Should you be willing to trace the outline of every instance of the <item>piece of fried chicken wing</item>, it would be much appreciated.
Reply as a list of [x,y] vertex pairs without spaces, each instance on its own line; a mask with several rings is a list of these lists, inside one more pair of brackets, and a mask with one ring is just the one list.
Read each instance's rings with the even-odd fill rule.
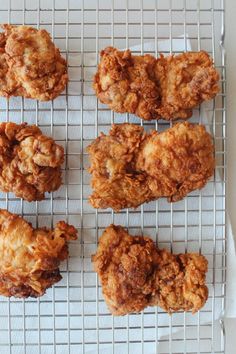
[[96,254],[92,256],[95,270],[98,274],[102,288],[103,294],[108,307],[113,315],[124,315],[130,313],[136,313],[141,311],[148,306],[159,306],[164,310],[170,313],[175,312],[180,310],[196,312],[203,307],[208,297],[208,290],[205,284],[208,262],[204,256],[194,253],[179,254],[175,255],[164,249],[162,250],[158,249],[149,237],[131,236],[123,227],[111,225],[104,232],[99,241],[99,245]]
[[161,133],[154,131],[147,134],[142,127],[132,124],[113,125],[109,135],[102,134],[88,147],[91,163],[89,171],[92,175],[91,184],[93,192],[90,198],[90,202],[94,208],[106,208],[110,207],[117,211],[124,208],[137,207],[143,203],[163,197],[167,197],[169,202],[179,201],[192,191],[204,187],[208,180],[213,175],[215,166],[214,149],[211,136],[202,125],[194,125],[187,122],[177,124]]
[[11,96],[22,96],[28,98],[36,99],[42,101],[52,100],[64,90],[68,80],[66,61],[62,57],[52,41],[49,34],[46,30],[40,30],[27,26],[21,26],[3,25],[4,32],[0,34],[0,95],[8,98]]
[[12,296],[24,298],[29,297],[38,297],[43,295],[47,289],[62,279],[59,269],[60,262],[68,258],[68,250],[67,241],[77,239],[77,232],[75,228],[67,224],[63,221],[58,222],[55,228],[51,230],[44,228],[34,228],[22,218],[5,210],[0,210],[0,295],[8,296]]
[[60,167],[64,160],[64,151],[63,147],[55,143],[53,139],[42,134],[41,130],[36,125],[18,124],[9,122],[7,123],[0,123],[0,189],[5,192],[12,192],[17,196],[29,201],[41,200],[45,198],[44,193],[57,190],[60,186],[62,182],[61,177],[61,169]]
[[150,55],[139,56],[132,55],[130,50],[120,51],[112,47],[108,47],[101,51],[101,60],[95,77],[93,86],[98,98],[102,103],[107,104],[114,112],[124,113],[126,112],[134,114],[145,120],[158,119],[162,118],[168,120],[176,119],[180,118],[185,119],[191,117],[192,113],[192,109],[204,101],[209,100],[215,97],[219,90],[219,75],[213,66],[213,62],[209,55],[204,51],[196,52],[188,52],[175,56],[173,55],[166,57],[162,55],[157,59]]

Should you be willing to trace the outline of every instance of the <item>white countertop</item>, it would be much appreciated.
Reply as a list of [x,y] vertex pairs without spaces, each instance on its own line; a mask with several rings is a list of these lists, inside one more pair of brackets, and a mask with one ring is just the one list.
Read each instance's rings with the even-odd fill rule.
[[226,0],[226,40],[225,44],[227,56],[227,116],[227,131],[228,135],[227,154],[227,169],[228,175],[227,198],[228,203],[227,204],[228,210],[230,217],[234,235],[236,235],[236,190],[235,186],[236,178],[236,119],[236,52],[236,38],[235,40],[236,32],[236,0]]
[[[236,43],[235,39],[236,33],[236,0],[225,0],[226,12],[226,40],[225,44],[227,55],[227,133],[228,137],[227,144],[227,172],[228,176],[227,191],[227,207],[232,227],[234,238],[236,238],[236,190],[235,186],[236,178],[236,117]],[[234,335],[236,324],[236,319],[228,319],[225,321],[226,329],[226,354],[235,354],[236,340]],[[235,265],[230,265],[233,266],[235,269]]]

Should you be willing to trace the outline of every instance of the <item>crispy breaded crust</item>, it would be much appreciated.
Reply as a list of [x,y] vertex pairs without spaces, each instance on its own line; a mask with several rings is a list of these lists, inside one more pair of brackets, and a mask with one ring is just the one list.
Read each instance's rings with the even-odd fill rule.
[[50,287],[61,279],[59,268],[60,262],[68,258],[68,250],[67,241],[77,239],[77,232],[75,228],[67,224],[63,220],[57,223],[55,229],[51,230],[44,228],[34,229],[31,225],[22,218],[5,210],[0,210],[0,294],[8,297],[12,296],[25,298],[30,296],[35,297],[41,296],[45,293],[46,289]]
[[43,101],[51,100],[58,96],[65,88],[68,81],[66,62],[61,56],[59,51],[51,40],[49,33],[45,30],[40,30],[27,26],[14,26],[13,25],[2,25],[4,32],[0,34],[0,95],[8,98],[11,96],[21,96],[38,100]]
[[0,123],[0,189],[5,192],[12,192],[17,196],[29,201],[40,200],[44,199],[45,192],[49,192],[57,190],[61,184],[61,171],[60,167],[64,160],[64,147],[57,145],[53,139],[42,134],[41,130],[35,125],[30,126],[25,123],[19,125],[14,123]]
[[110,225],[104,232],[99,241],[99,245],[96,254],[92,256],[95,271],[97,272],[102,286],[103,294],[108,307],[113,315],[124,315],[130,313],[136,313],[141,311],[148,306],[159,306],[166,311],[170,313],[175,312],[180,310],[196,312],[203,307],[208,297],[208,290],[205,284],[208,262],[204,256],[194,253],[181,254],[175,255],[164,249],[162,250],[158,249],[149,237],[134,236],[130,236],[126,230],[120,226]]
[[139,56],[132,55],[130,50],[120,51],[112,47],[108,47],[101,51],[101,60],[95,77],[93,86],[97,96],[101,102],[108,105],[112,110],[122,113],[128,112],[136,115],[145,120],[158,119],[162,118],[167,120],[171,120],[180,118],[184,119],[189,118],[192,114],[192,109],[204,101],[214,98],[219,91],[219,75],[213,66],[213,62],[209,55],[204,51],[196,52],[187,52],[179,55],[166,57],[162,55],[157,59],[150,55]]
[[137,207],[143,203],[163,197],[167,197],[169,202],[180,200],[193,190],[202,188],[213,174],[215,166],[214,149],[212,138],[203,125],[195,125],[186,122],[177,124],[173,127],[161,133],[154,131],[148,134],[142,127],[130,124],[113,125],[108,136],[103,134],[99,137],[88,147],[91,163],[89,171],[92,175],[91,184],[93,192],[90,198],[90,202],[94,208],[106,208],[110,207],[117,211],[124,208]]

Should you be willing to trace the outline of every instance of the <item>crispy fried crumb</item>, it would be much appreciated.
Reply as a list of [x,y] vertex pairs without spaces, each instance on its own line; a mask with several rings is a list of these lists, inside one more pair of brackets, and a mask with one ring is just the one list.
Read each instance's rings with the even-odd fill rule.
[[106,208],[110,207],[117,211],[124,208],[137,207],[143,203],[163,197],[167,197],[169,202],[174,202],[180,200],[193,190],[200,189],[205,185],[214,172],[215,162],[213,153],[214,149],[211,136],[202,125],[195,125],[186,122],[177,124],[173,127],[161,133],[154,131],[148,134],[142,127],[130,124],[113,125],[108,136],[103,134],[88,147],[91,163],[89,171],[92,175],[91,184],[93,192],[90,198],[90,202],[94,208]]
[[6,24],[2,26],[4,32],[0,34],[0,95],[8,98],[11,96],[21,96],[38,100],[43,101],[51,100],[58,96],[65,88],[68,81],[66,62],[61,56],[59,51],[52,42],[49,33],[45,30],[40,30],[27,26],[14,26]]
[[40,200],[44,199],[45,192],[49,192],[57,190],[61,184],[61,171],[60,167],[64,160],[64,150],[62,146],[57,145],[53,139],[43,135],[40,129],[33,125],[9,123],[0,123],[0,189],[5,192],[12,192],[17,196],[29,201]]
[[67,224],[63,220],[57,223],[55,229],[51,230],[44,228],[40,228],[34,229],[31,225],[18,215],[10,213],[5,210],[0,210],[0,294],[8,297],[12,296],[24,298],[29,297],[37,297],[41,296],[45,293],[46,289],[50,287],[61,279],[59,268],[60,262],[68,258],[68,250],[67,241],[77,239],[77,232],[75,228]]
[[168,57],[161,55],[157,59],[150,55],[139,56],[135,56],[131,54],[130,50],[120,51],[112,47],[108,47],[101,51],[101,60],[96,74],[94,78],[94,88],[97,96],[101,102],[107,104],[112,110],[122,113],[128,112],[136,115],[145,120],[157,119],[162,118],[168,120],[180,118],[184,119],[189,118],[192,114],[192,109],[204,101],[209,100],[215,97],[219,90],[219,75],[213,66],[213,62],[209,55],[204,51],[196,52],[187,52],[176,56],[172,55]]
[[120,226],[110,225],[104,232],[99,241],[99,245],[96,254],[92,256],[95,271],[97,272],[102,286],[103,294],[108,307],[113,315],[124,315],[130,313],[136,313],[141,311],[148,306],[159,306],[164,310],[170,313],[175,312],[180,310],[196,312],[203,307],[208,297],[208,290],[205,284],[205,280],[208,262],[204,256],[198,254],[192,253],[174,255],[165,249],[161,250],[157,248],[152,240],[148,237],[134,236],[130,236],[126,230]]

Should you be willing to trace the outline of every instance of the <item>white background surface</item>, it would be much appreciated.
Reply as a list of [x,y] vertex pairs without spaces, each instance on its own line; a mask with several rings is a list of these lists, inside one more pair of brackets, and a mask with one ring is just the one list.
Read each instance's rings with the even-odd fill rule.
[[[236,0],[226,0],[226,43],[225,43],[227,54],[227,103],[228,143],[228,151],[227,155],[228,161],[227,160],[228,172],[227,198],[228,202],[227,205],[233,231],[234,239],[236,234],[236,190],[235,186],[236,180],[236,43],[235,39],[236,33]],[[225,321],[226,327],[226,354],[235,354],[236,350],[236,339],[235,335],[236,319],[228,319]],[[236,271],[235,266],[234,267],[234,271]]]

